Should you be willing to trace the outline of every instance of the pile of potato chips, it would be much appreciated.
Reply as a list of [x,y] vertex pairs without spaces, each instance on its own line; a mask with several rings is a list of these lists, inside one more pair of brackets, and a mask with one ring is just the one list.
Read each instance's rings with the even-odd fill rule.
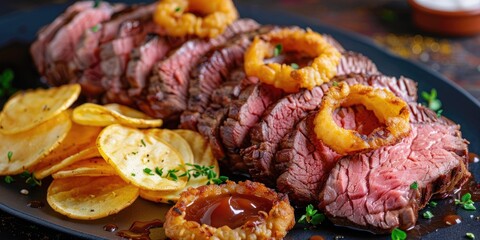
[[201,135],[192,131],[159,129],[163,120],[153,119],[139,111],[117,104],[100,105],[88,103],[70,109],[82,91],[78,83],[55,88],[31,90],[18,93],[9,100],[0,114],[0,175],[14,175],[27,171],[32,172],[35,178],[40,179],[50,176],[54,179],[48,189],[47,201],[54,210],[71,218],[78,219],[97,219],[116,213],[132,204],[139,196],[150,201],[170,203],[178,200],[180,193],[188,187],[195,187],[209,183],[211,176],[199,174],[185,174],[201,167],[208,167],[217,177],[219,173],[218,164],[213,155],[209,145]]

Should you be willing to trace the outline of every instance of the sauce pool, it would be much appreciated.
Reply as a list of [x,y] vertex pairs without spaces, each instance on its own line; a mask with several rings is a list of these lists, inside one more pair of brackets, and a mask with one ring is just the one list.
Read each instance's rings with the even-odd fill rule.
[[197,200],[187,207],[185,220],[191,221],[195,221],[201,224],[209,225],[216,228],[224,226],[229,226],[232,230],[245,224],[258,224],[262,217],[259,213],[260,211],[269,212],[273,205],[271,201],[267,199],[251,195],[241,194],[224,194],[226,195],[215,196],[197,199]]

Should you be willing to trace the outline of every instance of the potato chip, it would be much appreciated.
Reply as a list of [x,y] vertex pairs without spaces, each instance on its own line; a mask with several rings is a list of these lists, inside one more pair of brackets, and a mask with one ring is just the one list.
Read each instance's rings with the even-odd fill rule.
[[168,144],[160,140],[154,134],[116,124],[107,127],[101,132],[97,140],[97,144],[99,151],[106,161],[113,166],[124,180],[142,189],[155,190],[177,190],[183,188],[186,184],[186,179],[177,177],[176,172],[184,172],[184,162],[179,153]]
[[32,171],[34,175],[37,179],[42,179],[68,166],[79,161],[95,157],[101,157],[97,147],[96,147],[95,143],[92,143],[91,146],[87,147],[79,152],[70,156],[69,156],[62,160],[52,165],[46,164],[42,164],[34,167]]
[[[214,157],[211,149],[209,144],[203,137],[203,136],[196,132],[188,130],[174,130],[172,131],[183,137],[189,144],[193,152],[194,158],[194,164],[202,166],[214,166],[213,170],[216,174],[218,178],[219,175],[219,168],[217,160]],[[181,193],[186,189],[190,187],[195,188],[204,185],[208,184],[208,178],[205,176],[196,177],[191,177],[184,189],[173,191],[155,191],[140,189],[140,197],[144,198],[144,199],[156,202],[169,203],[176,202],[179,198]],[[187,169],[192,169],[193,167],[187,165]]]
[[80,93],[81,89],[80,85],[76,84],[72,84],[70,85],[64,85],[59,87],[46,89],[40,89],[25,91],[15,94],[5,105],[3,110],[0,114],[0,133],[7,134],[13,134],[25,131],[31,129],[48,120],[53,118],[71,106],[77,99]]
[[127,183],[117,176],[108,176],[104,177],[73,177],[57,179],[53,180],[48,189],[47,196],[47,201],[54,210],[72,219],[89,220],[102,218],[119,212],[132,204],[137,199],[139,192],[138,188]]
[[147,115],[135,110],[128,107],[116,104],[111,104],[103,106],[91,103],[86,103],[74,109],[73,114],[73,121],[74,121],[80,124],[94,126],[107,126],[116,123],[131,127],[140,128],[145,128],[158,127],[162,125],[163,121],[160,119],[153,119]]
[[47,121],[30,130],[15,134],[5,135],[0,133],[0,175],[10,175],[22,173],[25,169],[29,169],[35,165],[44,157],[53,151],[66,137],[72,125],[68,112],[63,112],[53,118]]
[[93,158],[82,160],[72,164],[58,171],[52,175],[53,179],[72,177],[76,177],[87,176],[92,177],[109,176],[113,176],[117,175],[115,169],[102,158],[100,157]]
[[[36,165],[32,171],[34,172],[36,177],[39,179],[46,177],[56,171],[64,167],[66,163],[64,162],[65,158],[69,160],[68,164],[72,163],[76,160],[82,160],[85,155],[78,155],[74,158],[69,158],[72,156],[90,147],[95,147],[95,142],[102,128],[98,127],[86,126],[73,123],[71,128],[68,134],[62,143],[52,151],[49,155],[44,158]],[[94,155],[98,156],[98,152]],[[89,157],[88,153],[86,156]],[[57,166],[57,164],[61,164]]]
[[147,134],[152,134],[157,137],[162,141],[167,143],[177,150],[180,154],[183,159],[185,164],[187,163],[192,164],[194,161],[194,156],[191,148],[189,142],[188,142],[181,136],[173,131],[166,129],[151,129],[147,130]]

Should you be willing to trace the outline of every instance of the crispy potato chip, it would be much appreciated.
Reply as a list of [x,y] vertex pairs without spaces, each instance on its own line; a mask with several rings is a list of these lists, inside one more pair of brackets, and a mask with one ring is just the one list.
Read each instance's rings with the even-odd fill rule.
[[42,164],[34,167],[32,171],[34,175],[37,179],[42,179],[78,161],[95,157],[101,157],[101,156],[94,142],[92,144],[84,149],[77,153],[67,157],[59,162],[56,162],[52,165],[46,164]]
[[179,153],[168,144],[160,140],[154,134],[116,124],[107,127],[101,132],[97,140],[97,144],[99,151],[106,161],[113,166],[124,180],[142,189],[155,190],[177,190],[183,188],[186,184],[186,178],[177,178],[176,172],[184,172],[184,162]]
[[0,175],[9,175],[18,174],[34,166],[44,157],[53,151],[66,137],[72,125],[68,113],[63,112],[53,118],[47,121],[30,130],[15,134],[8,135],[0,134]]
[[92,158],[79,161],[68,166],[51,175],[54,179],[72,177],[89,176],[89,177],[112,176],[117,175],[116,170],[101,157]]
[[[64,167],[66,163],[62,165],[57,166],[55,165],[60,164],[66,159],[71,160],[67,164],[74,163],[71,161],[79,160],[83,159],[84,155],[80,155],[73,158],[69,158],[84,150],[91,147],[95,147],[95,143],[98,136],[102,129],[103,128],[98,127],[86,126],[73,123],[71,128],[68,134],[62,143],[52,151],[49,155],[44,158],[36,165],[32,171],[38,179],[46,177],[56,171]],[[77,158],[81,156],[83,158]],[[95,154],[98,156],[98,153]]]
[[48,120],[53,118],[71,106],[77,99],[81,90],[80,85],[76,84],[69,85],[64,85],[59,87],[46,89],[39,89],[26,91],[15,94],[5,105],[3,110],[0,114],[0,133],[7,134],[13,134],[25,131],[31,129]]
[[188,142],[181,136],[173,131],[166,129],[148,129],[150,130],[146,130],[147,134],[152,134],[157,137],[162,141],[167,143],[177,150],[180,154],[183,159],[185,164],[190,163],[188,164],[192,164],[194,161],[194,156],[191,148],[189,142]]
[[[219,168],[218,163],[213,154],[209,144],[203,137],[203,136],[196,132],[188,130],[172,130],[176,133],[183,137],[189,144],[193,152],[194,158],[194,164],[202,166],[214,166],[213,170],[219,177]],[[180,190],[172,191],[162,191],[140,190],[140,197],[144,198],[144,199],[156,202],[169,203],[176,202],[179,198],[181,193],[186,189],[190,187],[195,188],[204,185],[208,184],[208,178],[205,176],[201,176],[196,178],[192,177],[190,179],[187,183],[186,187]],[[191,169],[194,167],[188,166],[187,169]]]
[[74,177],[54,179],[48,189],[47,196],[47,201],[54,210],[72,219],[88,220],[99,219],[117,213],[130,205],[137,199],[139,192],[138,188],[127,183],[117,176],[108,176],[106,177]]
[[135,110],[128,107],[116,104],[111,104],[103,106],[91,103],[86,103],[74,109],[73,114],[73,121],[80,124],[94,126],[107,126],[116,123],[131,127],[140,128],[145,128],[158,127],[162,125],[163,121],[160,119],[153,119],[147,115]]

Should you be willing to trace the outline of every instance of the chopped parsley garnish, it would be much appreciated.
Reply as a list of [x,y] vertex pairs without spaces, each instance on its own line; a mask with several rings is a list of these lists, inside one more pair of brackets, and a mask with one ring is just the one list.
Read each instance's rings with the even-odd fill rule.
[[181,9],[181,7],[177,7],[176,9],[175,7],[175,12],[179,12]]
[[178,180],[177,172],[179,172],[179,170],[177,169],[172,169],[168,170],[168,171],[166,175],[166,178],[170,178],[171,180],[176,181]]
[[275,46],[274,53],[274,57],[275,57],[279,56],[282,52],[283,50],[283,46],[282,44],[278,44]]
[[95,0],[93,6],[93,8],[98,8],[101,2],[101,0]]
[[433,218],[434,215],[429,211],[428,210],[423,213],[423,217],[426,219],[430,219]]
[[91,31],[94,32],[99,32],[97,31],[101,28],[100,27],[98,24],[96,25],[92,27],[91,26]]
[[406,232],[403,231],[397,228],[395,228],[391,233],[391,239],[394,240],[404,240],[408,237],[407,236]]
[[9,163],[11,161],[13,156],[13,152],[12,151],[8,151],[7,155],[8,161]]
[[154,175],[151,169],[149,168],[144,168],[143,171],[145,173],[148,175]]
[[333,86],[337,87],[339,84],[337,81],[333,81],[332,83],[332,87]]
[[41,180],[37,179],[36,179],[34,175],[28,171],[25,171],[19,175],[23,178],[26,178],[25,183],[26,183],[33,187],[36,186],[41,186],[42,184]]
[[146,144],[144,140],[142,138],[141,140],[141,145],[142,143],[143,147],[146,147]]
[[410,189],[414,189],[414,190],[418,189],[418,184],[416,181],[414,182],[410,185]]
[[131,173],[131,176],[135,177],[137,175],[135,173]]
[[440,117],[443,111],[442,108],[441,110],[442,105],[441,101],[437,98],[438,95],[436,89],[431,89],[430,93],[428,92],[422,91],[421,95],[423,99],[427,102],[427,107],[436,112],[438,117]]
[[431,201],[427,204],[431,207],[436,207],[438,203],[434,201]]
[[309,204],[306,208],[306,213],[300,217],[300,218],[298,221],[299,223],[316,225],[321,224],[325,219],[325,215],[321,213],[319,213],[317,209],[314,208],[312,204]]
[[163,174],[163,168],[161,169],[158,167],[155,168],[155,173],[161,177]]
[[9,184],[15,181],[13,178],[14,177],[9,176],[5,176],[4,181]]
[[471,200],[471,194],[469,193],[467,193],[463,195],[459,201],[459,199],[455,199],[455,204],[457,205],[461,205],[465,210],[474,211],[476,210],[476,206],[475,208],[474,204],[473,200]]
[[467,232],[465,236],[470,239],[475,239],[475,235],[473,233],[469,232],[468,233]]
[[191,167],[190,169],[189,169],[184,173],[178,176],[181,177],[187,177],[187,181],[189,181],[193,175],[194,179],[202,176],[206,176],[208,180],[209,180],[207,184],[211,184],[212,183],[216,184],[220,184],[228,180],[228,177],[222,176],[217,177],[217,175],[214,170],[214,166],[203,166],[196,164],[190,164],[188,163],[184,165]]
[[12,95],[17,90],[12,86],[12,82],[14,78],[14,74],[12,70],[10,69],[5,69],[0,75],[0,97],[8,97]]
[[299,69],[299,65],[295,63],[291,63],[291,65],[290,66],[294,69],[296,70]]

